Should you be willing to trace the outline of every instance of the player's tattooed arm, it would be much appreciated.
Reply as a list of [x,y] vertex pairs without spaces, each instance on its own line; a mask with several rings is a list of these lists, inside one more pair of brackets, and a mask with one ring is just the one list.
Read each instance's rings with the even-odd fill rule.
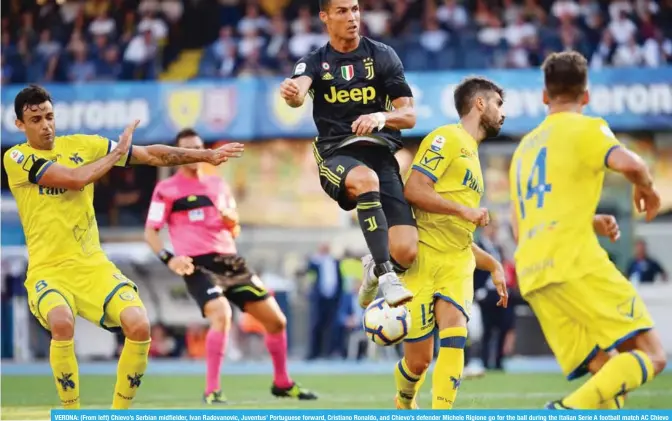
[[206,162],[214,165],[218,165],[226,161],[230,158],[240,157],[244,149],[243,145],[239,143],[230,143],[215,149],[199,149],[181,148],[162,145],[137,146],[132,149],[131,164],[141,164],[153,166],[174,166],[200,162]]

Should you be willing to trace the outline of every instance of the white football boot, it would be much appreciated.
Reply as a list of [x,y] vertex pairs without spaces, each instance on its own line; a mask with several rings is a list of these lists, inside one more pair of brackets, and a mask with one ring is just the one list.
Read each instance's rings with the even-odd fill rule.
[[390,272],[383,275],[378,280],[374,273],[375,262],[370,254],[362,257],[362,263],[364,267],[364,277],[363,282],[359,290],[358,301],[362,308],[366,308],[377,297],[379,285],[385,300],[390,307],[396,307],[405,304],[413,299],[413,294],[407,289],[403,285],[396,273]]
[[364,268],[363,281],[358,293],[358,303],[363,308],[367,308],[370,303],[376,299],[378,292],[378,280],[374,273],[375,263],[371,254],[363,256],[361,260]]

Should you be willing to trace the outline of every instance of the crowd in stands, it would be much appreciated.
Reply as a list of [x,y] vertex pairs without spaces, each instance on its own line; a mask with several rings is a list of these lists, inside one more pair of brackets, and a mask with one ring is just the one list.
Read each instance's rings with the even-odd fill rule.
[[[288,74],[296,60],[327,41],[327,35],[317,16],[317,0],[226,0],[198,2],[179,0],[41,0],[36,3],[13,0],[2,18],[2,83],[66,81],[74,83],[107,80],[155,79],[160,71],[175,58],[181,48],[204,48],[199,68],[200,77],[229,77],[245,75]],[[588,57],[593,67],[661,66],[672,62],[672,0],[471,0],[360,0],[362,11],[362,33],[390,44],[396,49],[408,70],[468,68],[524,68],[538,65],[549,51],[574,49]]]

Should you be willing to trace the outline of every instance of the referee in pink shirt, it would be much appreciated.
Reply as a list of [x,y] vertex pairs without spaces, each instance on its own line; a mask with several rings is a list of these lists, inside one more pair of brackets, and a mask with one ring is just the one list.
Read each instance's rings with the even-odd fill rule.
[[[145,239],[156,254],[172,271],[183,277],[189,292],[199,306],[204,317],[210,321],[210,327],[206,339],[206,359],[207,367],[204,400],[207,404],[225,403],[226,399],[220,387],[220,371],[232,315],[229,301],[256,319],[264,326],[266,333],[265,342],[274,366],[274,378],[271,392],[274,396],[311,400],[317,399],[317,395],[293,382],[287,371],[287,351],[286,318],[273,297],[269,295],[257,275],[249,269],[244,259],[237,255],[235,240],[240,231],[235,201],[228,186],[220,177],[200,174],[197,163],[180,166],[175,175],[158,183],[154,191],[146,223]],[[178,147],[198,149],[204,148],[203,141],[193,129],[184,129],[175,137]],[[166,250],[158,232],[167,224],[175,254]]]

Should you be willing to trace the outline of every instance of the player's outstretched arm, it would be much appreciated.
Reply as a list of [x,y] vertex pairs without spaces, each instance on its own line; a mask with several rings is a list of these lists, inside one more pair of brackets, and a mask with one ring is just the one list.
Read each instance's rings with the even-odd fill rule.
[[410,204],[417,208],[427,212],[441,214],[458,216],[475,224],[481,226],[486,226],[489,222],[489,215],[487,209],[474,209],[442,198],[434,189],[434,180],[424,173],[413,168],[405,186],[404,193],[406,198]]
[[638,212],[646,212],[646,220],[650,221],[657,215],[660,208],[660,197],[653,184],[653,179],[648,167],[644,161],[640,156],[621,145],[620,147],[614,147],[609,153],[606,159],[607,167],[624,175],[635,187],[634,194],[634,198],[635,206]]
[[116,148],[105,156],[97,160],[77,168],[69,168],[41,158],[36,160],[29,171],[29,177],[31,182],[47,187],[58,188],[62,188],[72,190],[78,190],[83,188],[87,185],[96,181],[108,172],[122,157],[126,156],[131,145],[133,132],[137,127],[140,120],[136,120],[127,127],[119,138],[119,142]]
[[500,299],[497,305],[500,306],[507,307],[508,303],[508,292],[506,286],[506,282],[504,270],[502,264],[491,255],[482,249],[476,244],[472,242],[472,250],[475,258],[476,268],[482,270],[490,272],[494,283],[500,298]]
[[198,149],[182,148],[163,145],[135,146],[132,151],[131,160],[131,164],[141,164],[153,166],[175,166],[199,162],[206,162],[217,166],[231,158],[241,157],[245,147],[239,143],[230,143],[215,149]]

